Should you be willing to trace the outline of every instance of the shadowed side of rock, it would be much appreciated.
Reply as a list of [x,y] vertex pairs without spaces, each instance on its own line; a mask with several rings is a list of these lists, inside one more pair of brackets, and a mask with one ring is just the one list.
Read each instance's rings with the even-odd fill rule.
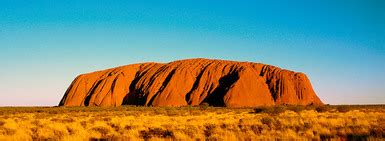
[[321,105],[322,103],[313,90],[309,80],[305,74],[281,69],[273,66],[258,63],[217,60],[203,59],[190,59],[177,61],[165,64],[153,63],[134,64],[80,75],[71,84],[60,102],[59,106],[108,106],[131,105],[158,106],[176,106],[197,105],[206,102],[214,106],[239,107],[249,107],[267,105],[279,105],[283,104],[298,105],[311,105],[309,104]]

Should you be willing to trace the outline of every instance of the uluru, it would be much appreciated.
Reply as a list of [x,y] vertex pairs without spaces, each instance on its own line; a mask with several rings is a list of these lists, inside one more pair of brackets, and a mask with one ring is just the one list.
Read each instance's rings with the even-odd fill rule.
[[100,71],[93,72],[77,76],[65,93],[58,106],[111,106],[130,105],[153,106],[176,106],[199,105],[203,103],[207,103],[212,106],[229,107],[249,107],[262,106],[285,105],[322,105],[323,103],[315,93],[309,80],[305,74],[300,72],[296,72],[269,65],[259,63],[230,61],[209,59],[188,59],[165,63],[144,63],[127,65]]

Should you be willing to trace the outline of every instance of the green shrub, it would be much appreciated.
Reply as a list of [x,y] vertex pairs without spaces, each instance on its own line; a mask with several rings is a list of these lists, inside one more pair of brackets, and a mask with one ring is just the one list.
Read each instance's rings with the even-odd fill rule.
[[351,141],[363,141],[368,140],[369,136],[370,135],[364,134],[348,134],[347,137],[348,140]]
[[169,130],[165,130],[160,128],[150,128],[148,131],[144,130],[140,131],[140,135],[143,139],[148,140],[152,138],[152,137],[163,138],[174,138],[174,134],[173,132]]
[[381,138],[381,137],[385,138],[385,127],[381,127],[383,128],[373,128],[370,130],[370,134],[371,136]]
[[205,125],[205,128],[204,133],[206,137],[209,137],[213,134],[216,127],[216,125],[214,124],[209,123]]
[[100,133],[102,136],[106,136],[110,131],[110,129],[106,127],[100,126],[98,126],[91,129],[93,130]]
[[261,119],[261,123],[267,125],[271,125],[273,123],[273,119],[269,117],[264,117]]
[[344,113],[349,112],[352,108],[348,106],[342,105],[343,106],[338,106],[337,109],[338,112]]
[[274,106],[272,107],[258,107],[254,109],[254,112],[257,113],[266,113],[272,115],[277,115],[286,111],[286,107],[284,106]]
[[287,109],[294,112],[299,113],[304,110],[305,110],[305,107],[300,105],[296,105],[294,106],[290,106],[286,107],[289,108]]
[[167,109],[166,112],[167,112],[167,116],[176,116],[180,115],[180,112],[177,110],[173,108],[169,109]]
[[257,113],[264,113],[262,112],[266,111],[267,108],[265,107],[258,107],[254,109],[254,112]]
[[333,139],[335,137],[333,135],[327,134],[320,134],[320,137],[321,141],[323,141],[328,140],[328,141]]
[[202,110],[206,110],[210,105],[206,102],[204,102],[199,105],[199,106],[201,110],[204,109]]
[[319,106],[315,108],[316,111],[320,113],[325,112],[327,112],[331,110],[329,106]]

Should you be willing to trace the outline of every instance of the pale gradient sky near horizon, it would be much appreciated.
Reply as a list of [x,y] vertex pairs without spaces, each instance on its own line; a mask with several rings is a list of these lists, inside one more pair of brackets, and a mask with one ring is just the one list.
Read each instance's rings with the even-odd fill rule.
[[316,92],[323,102],[333,104],[385,104],[385,1],[379,0],[262,0],[161,0],[135,0],[129,1],[119,0],[107,1],[97,0],[67,1],[37,0],[24,1],[18,0],[0,0],[0,106],[52,106],[58,104],[68,86],[75,77],[80,74],[127,64],[145,62],[167,62],[180,59],[195,58],[207,58],[259,62],[278,66],[282,68],[307,73]]

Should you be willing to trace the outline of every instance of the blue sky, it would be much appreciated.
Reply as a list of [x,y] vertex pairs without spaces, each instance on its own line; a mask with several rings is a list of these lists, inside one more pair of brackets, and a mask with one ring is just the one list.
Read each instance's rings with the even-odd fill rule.
[[164,0],[160,1],[88,0],[79,1],[71,0],[54,1],[50,0],[32,0],[28,1],[12,0],[0,0],[0,106],[18,106],[57,105],[72,80],[79,74],[127,64],[143,62],[164,62],[189,58],[207,58],[259,62],[270,64],[283,68],[307,73],[318,95],[325,103],[336,104],[368,104],[385,103],[385,2],[381,0],[276,0],[269,1],[257,0],[239,0],[235,1],[219,0]]

